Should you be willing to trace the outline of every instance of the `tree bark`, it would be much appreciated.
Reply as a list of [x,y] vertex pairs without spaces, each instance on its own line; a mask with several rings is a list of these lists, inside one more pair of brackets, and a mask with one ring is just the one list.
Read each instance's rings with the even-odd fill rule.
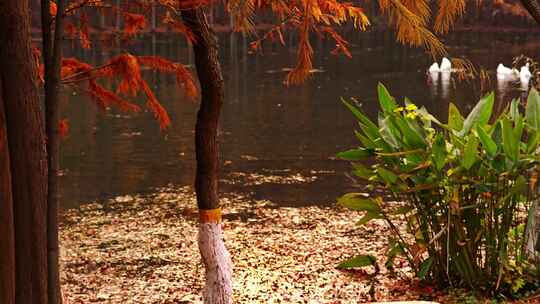
[[186,25],[190,28],[196,38],[193,47],[196,68],[201,90],[201,102],[197,117],[195,137],[197,166],[195,187],[200,216],[199,237],[199,247],[206,270],[206,284],[203,294],[204,302],[208,304],[232,303],[232,269],[230,257],[225,247],[222,236],[221,215],[218,194],[219,147],[217,141],[217,135],[220,113],[224,98],[224,83],[218,56],[218,46],[217,37],[209,25],[203,9],[185,10],[181,14]]
[[[526,228],[526,239],[527,237],[526,248],[527,254],[531,257],[538,257],[540,250],[540,202],[536,201],[533,206],[531,217]],[[520,0],[523,5],[540,26],[540,0]]]
[[521,0],[521,2],[523,5],[535,20],[539,25],[540,23],[540,1],[538,0]]
[[224,97],[224,83],[218,56],[218,44],[216,35],[210,28],[207,22],[206,17],[202,9],[184,11],[182,15],[186,25],[190,27],[196,37],[196,41],[193,45],[197,73],[201,89],[201,102],[197,117],[195,138],[197,167],[195,185],[198,207],[207,210],[214,209],[219,207],[218,189],[219,149],[217,141],[217,133],[220,113]]
[[52,33],[52,20],[50,12],[50,0],[42,0],[41,12],[42,16],[42,24],[43,56],[45,64],[45,81],[44,85],[45,93],[46,124],[47,144],[48,172],[47,217],[47,239],[48,261],[48,296],[49,304],[57,304],[62,303],[59,272],[59,252],[58,229],[58,189],[59,153],[59,134],[58,130],[59,122],[59,108],[62,49],[63,21],[64,0],[57,0],[57,13],[55,20],[54,41]]
[[0,5],[0,78],[2,82],[2,99],[4,100],[9,150],[13,205],[16,259],[16,302],[22,304],[32,303],[47,304],[47,246],[46,223],[47,171],[42,112],[40,106],[36,81],[37,77],[35,63],[31,49],[28,1],[12,0],[1,0]]
[[3,226],[0,236],[0,303],[11,304],[15,303],[15,251],[13,219],[13,206],[11,190],[11,177],[10,170],[9,149],[7,135],[5,114],[4,107],[4,103],[2,97],[2,83],[0,77],[0,222]]

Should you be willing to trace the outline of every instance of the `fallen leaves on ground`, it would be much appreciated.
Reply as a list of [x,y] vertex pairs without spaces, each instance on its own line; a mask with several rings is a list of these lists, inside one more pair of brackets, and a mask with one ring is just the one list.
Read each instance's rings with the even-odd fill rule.
[[[371,301],[373,295],[379,300],[397,300],[425,298],[428,288],[417,286],[404,274],[410,273],[405,262],[395,269],[403,275],[398,276],[384,269],[372,280],[373,270],[340,271],[335,268],[338,263],[356,254],[370,254],[383,258],[386,250],[386,238],[389,232],[383,221],[375,220],[362,227],[355,226],[358,215],[338,207],[328,208],[314,207],[284,208],[268,201],[259,201],[237,194],[227,194],[223,199],[225,242],[231,254],[234,266],[234,291],[235,303],[361,303]],[[146,195],[122,196],[104,202],[90,204],[64,212],[61,229],[61,258],[63,293],[69,303],[199,303],[204,274],[197,247],[197,213],[193,189],[168,187]],[[371,282],[376,283],[370,295]]]

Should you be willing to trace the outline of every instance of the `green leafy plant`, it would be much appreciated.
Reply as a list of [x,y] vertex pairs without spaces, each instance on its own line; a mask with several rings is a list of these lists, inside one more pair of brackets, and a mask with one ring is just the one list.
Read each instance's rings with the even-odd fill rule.
[[[338,204],[364,213],[357,225],[364,225],[375,219],[383,219],[393,233],[389,238],[385,266],[392,269],[396,257],[404,257],[419,278],[434,280],[443,285],[462,286],[511,294],[515,294],[536,281],[537,264],[527,255],[526,244],[527,240],[525,228],[535,206],[538,192],[537,181],[539,166],[540,120],[540,97],[536,89],[531,91],[524,109],[516,99],[499,115],[492,114],[494,95],[490,94],[482,98],[465,118],[454,104],[450,104],[447,122],[442,123],[424,108],[419,108],[406,98],[402,105],[398,104],[383,85],[379,83],[378,94],[381,109],[375,122],[350,102],[344,101],[345,105],[358,120],[359,130],[355,133],[360,143],[360,147],[339,153],[338,157],[352,162],[354,176],[365,183],[369,193],[349,193],[338,199]],[[342,268],[361,267],[374,264],[374,258],[357,256],[337,266]]]

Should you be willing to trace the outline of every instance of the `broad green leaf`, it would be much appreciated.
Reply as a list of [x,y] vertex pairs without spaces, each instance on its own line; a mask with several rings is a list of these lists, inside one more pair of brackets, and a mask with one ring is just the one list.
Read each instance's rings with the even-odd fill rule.
[[366,224],[373,219],[380,219],[384,218],[380,213],[374,212],[368,212],[355,224],[360,226]]
[[362,144],[363,147],[368,148],[375,149],[376,147],[375,143],[369,138],[361,133],[356,131],[355,130],[355,134]]
[[449,127],[454,130],[459,131],[463,128],[464,119],[463,117],[456,106],[452,103],[449,104],[448,125]]
[[383,140],[387,143],[392,147],[396,149],[400,149],[400,140],[401,134],[400,134],[398,129],[394,126],[390,118],[388,117],[384,117],[381,115],[379,115],[379,120],[378,120],[380,128],[380,134]]
[[370,255],[359,255],[345,261],[341,263],[336,267],[339,269],[345,269],[361,267],[373,266],[376,262],[376,258],[374,256]]
[[496,144],[499,149],[502,145],[502,124],[499,122],[503,119],[501,118],[500,117],[491,129],[491,137]]
[[461,163],[464,168],[468,170],[473,166],[475,162],[479,159],[477,149],[478,151],[478,146],[479,142],[477,137],[472,135],[470,135],[468,139],[467,143],[464,149],[463,157]]
[[417,148],[425,148],[426,144],[425,140],[422,135],[409,125],[405,118],[401,117],[396,117],[395,122],[403,136],[403,140],[409,147],[414,149]]
[[429,271],[433,263],[433,258],[431,257],[427,258],[429,259],[424,260],[421,264],[417,276],[422,280],[425,278]]
[[518,117],[515,122],[515,125],[513,133],[514,133],[514,138],[516,139],[516,143],[519,144],[521,143],[522,135],[523,137],[523,132],[525,124],[524,119],[523,117]]
[[356,161],[363,160],[370,157],[370,156],[374,155],[373,151],[368,149],[363,148],[359,148],[357,149],[353,149],[341,152],[337,154],[337,157],[346,160],[352,161]]
[[538,146],[540,142],[540,133],[539,131],[529,130],[528,140],[526,148],[526,153],[532,153],[538,149]]
[[514,136],[514,132],[511,121],[507,117],[503,117],[501,121],[502,136],[503,142],[503,149],[507,157],[514,162],[517,162],[519,148],[518,141]]
[[519,109],[519,100],[515,99],[513,99],[510,105],[509,114],[510,118],[514,121],[515,120],[520,116]]
[[478,125],[483,126],[488,123],[489,119],[490,119],[494,102],[494,93],[491,93],[480,100],[468,115],[463,124],[463,127],[459,133],[459,136],[463,136],[467,134],[474,126]]
[[376,128],[373,128],[364,124],[360,122],[359,121],[359,125],[361,129],[368,138],[373,141],[380,137],[379,131],[376,125],[372,125]]
[[364,211],[376,213],[380,213],[381,209],[377,201],[372,199],[363,197],[360,193],[348,193],[339,198],[338,199],[337,203],[349,209],[357,211]]
[[396,174],[384,168],[381,167],[376,170],[380,177],[388,184],[393,184],[397,181],[398,177]]
[[354,163],[352,164],[353,168],[353,174],[358,177],[363,179],[367,180],[374,174],[373,171],[367,168],[363,165],[358,163]]
[[438,133],[436,137],[435,138],[432,149],[432,155],[433,161],[438,171],[439,171],[445,166],[446,162],[447,151],[446,150],[446,143],[441,133]]
[[390,153],[382,152],[375,152],[377,156],[395,157],[404,156],[415,154],[421,154],[426,151],[420,149],[416,149],[412,150],[403,151],[393,152],[388,152]]
[[359,109],[350,103],[342,99],[342,101],[344,104],[359,121],[360,126],[362,130],[365,134],[367,136],[372,140],[373,140],[378,137],[379,137],[378,127]]
[[477,126],[476,130],[479,138],[483,146],[487,153],[490,157],[494,157],[496,155],[497,149],[497,145],[489,135],[485,132],[483,127],[479,126]]
[[397,105],[394,99],[390,94],[385,86],[381,83],[379,83],[377,88],[378,90],[378,94],[379,102],[383,111],[390,113],[392,113],[397,107]]
[[534,87],[530,91],[528,98],[525,112],[526,122],[529,128],[540,131],[540,96],[538,92]]
[[423,105],[421,108],[417,110],[417,112],[425,122],[426,124],[426,126],[430,127],[431,126],[431,122],[433,122],[442,127],[447,128],[446,125],[442,124],[441,122],[428,112],[426,108]]
[[377,129],[376,125],[359,109],[355,106],[343,99],[341,100],[344,104],[359,121],[363,124],[371,128]]

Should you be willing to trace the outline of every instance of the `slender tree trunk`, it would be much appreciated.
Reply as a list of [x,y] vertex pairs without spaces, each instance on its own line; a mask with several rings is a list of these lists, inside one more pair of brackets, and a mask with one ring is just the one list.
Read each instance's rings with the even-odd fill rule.
[[59,134],[58,130],[59,120],[60,78],[62,51],[63,20],[64,0],[57,0],[57,14],[55,18],[54,40],[52,32],[52,20],[50,12],[50,0],[42,0],[41,10],[42,20],[43,55],[45,66],[45,97],[48,171],[47,219],[47,238],[48,260],[48,296],[49,304],[58,304],[62,302],[60,287],[59,266],[58,216],[58,182],[59,160]]
[[206,270],[206,283],[203,296],[205,303],[210,304],[232,303],[232,268],[229,254],[225,247],[223,240],[218,192],[218,169],[219,165],[217,135],[220,112],[224,98],[224,83],[218,56],[218,44],[216,35],[210,27],[208,23],[203,9],[182,11],[182,16],[186,25],[195,33],[196,41],[193,45],[197,73],[201,88],[201,102],[196,125],[196,151],[197,167],[195,187],[200,216],[199,237],[199,247]]
[[16,302],[22,304],[47,304],[47,243],[46,226],[47,166],[42,115],[36,83],[37,77],[35,63],[31,49],[28,1],[12,0],[1,0],[0,5],[0,77],[2,85],[2,98],[4,102],[9,149],[15,234],[16,284]]
[[0,78],[0,222],[3,227],[0,236],[0,303],[9,304],[15,303],[15,251],[13,219],[13,206],[11,190],[11,179],[9,153],[4,106],[2,95],[2,84]]

